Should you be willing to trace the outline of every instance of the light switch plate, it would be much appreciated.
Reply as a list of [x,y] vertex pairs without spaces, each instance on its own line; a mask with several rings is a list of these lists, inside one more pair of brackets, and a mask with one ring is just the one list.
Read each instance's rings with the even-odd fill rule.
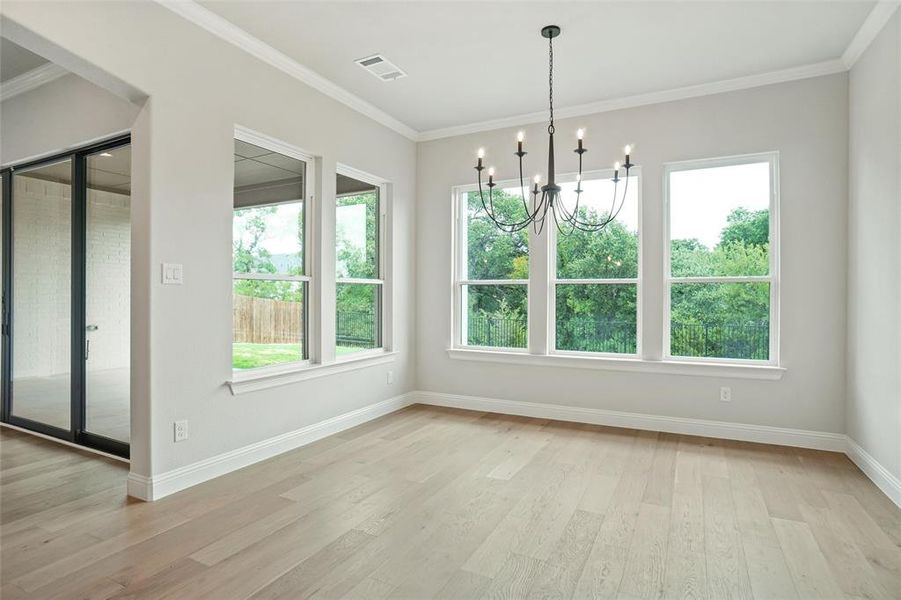
[[162,263],[162,284],[167,285],[181,285],[183,282],[183,265],[174,263]]

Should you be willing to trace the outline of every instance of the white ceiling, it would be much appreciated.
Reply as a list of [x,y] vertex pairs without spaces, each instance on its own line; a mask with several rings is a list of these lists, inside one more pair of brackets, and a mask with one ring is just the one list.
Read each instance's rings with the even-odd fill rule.
[[[872,1],[764,2],[760,1],[694,2],[279,2],[239,0],[228,2],[203,1],[202,5],[250,34],[420,132],[545,110],[547,102],[547,42],[538,35],[543,24],[560,24],[563,34],[555,42],[555,106],[566,107],[749,76],[839,59],[876,3]],[[381,53],[410,75],[393,82],[381,82],[355,64],[354,59]]]
[[0,82],[5,82],[42,65],[48,62],[46,59],[20,46],[5,38],[0,38]]

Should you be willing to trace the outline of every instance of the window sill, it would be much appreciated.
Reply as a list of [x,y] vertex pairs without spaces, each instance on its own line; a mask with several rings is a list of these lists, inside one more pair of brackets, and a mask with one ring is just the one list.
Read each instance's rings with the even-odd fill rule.
[[318,364],[298,364],[282,366],[266,367],[244,371],[234,371],[232,379],[226,382],[233,395],[261,390],[316,378],[338,374],[393,362],[397,355],[397,351],[384,351],[376,353],[367,353],[361,356],[342,357],[340,361],[326,365]]
[[591,369],[674,375],[769,380],[780,380],[786,371],[782,366],[765,365],[713,363],[669,360],[661,361],[646,360],[637,358],[621,358],[562,355],[535,355],[517,352],[452,348],[447,350],[449,357],[455,359],[536,366]]

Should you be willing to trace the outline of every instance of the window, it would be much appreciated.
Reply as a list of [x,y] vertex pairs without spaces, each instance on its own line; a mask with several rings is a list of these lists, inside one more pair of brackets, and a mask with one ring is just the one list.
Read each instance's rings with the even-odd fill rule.
[[[456,293],[460,327],[458,334],[460,344],[466,346],[523,349],[528,345],[528,296],[529,266],[528,230],[508,234],[499,230],[483,210],[478,192],[460,192],[457,200],[458,261]],[[494,192],[493,203],[497,212],[511,222],[522,220],[525,214],[519,187],[497,187]]]
[[310,296],[307,239],[308,218],[306,202],[307,170],[309,158],[285,148],[275,151],[236,138],[234,156],[233,276],[233,368],[247,369],[308,360],[309,355],[308,300]]
[[[639,245],[638,176],[633,175],[616,186],[617,199],[626,196],[616,219],[601,232],[564,231],[565,235],[560,235],[551,223],[550,233],[555,242],[555,253],[556,278],[553,285],[553,300],[549,308],[556,317],[551,320],[555,343],[551,347],[563,352],[589,352],[634,355],[638,352]],[[598,222],[609,214],[615,186],[608,175],[583,178],[579,209],[581,220],[588,222]],[[564,203],[571,214],[575,209],[575,182],[561,183]]]
[[382,347],[383,305],[384,286],[383,271],[383,217],[380,186],[338,173],[337,178],[336,221],[335,241],[336,245],[336,352],[338,356]]
[[665,347],[668,356],[704,359],[777,362],[775,336],[777,269],[776,223],[777,155],[772,153],[724,159],[705,160],[669,165],[666,170],[666,188],[668,211],[666,306],[669,325],[666,332]]

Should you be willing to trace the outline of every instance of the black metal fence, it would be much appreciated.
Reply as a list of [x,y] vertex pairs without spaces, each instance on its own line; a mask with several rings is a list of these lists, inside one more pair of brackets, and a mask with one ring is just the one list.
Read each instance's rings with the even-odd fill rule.
[[[764,321],[749,323],[708,324],[671,323],[671,354],[675,356],[706,357],[764,360],[769,358],[769,323]],[[636,322],[610,320],[585,316],[581,316],[558,322],[556,334],[556,347],[562,350],[633,354],[637,351]],[[527,346],[527,319],[470,316],[468,320],[467,344],[492,347],[523,348]]]
[[523,348],[527,347],[527,319],[509,318],[499,318],[483,316],[470,316],[468,320],[468,332],[467,343],[471,345],[492,347]]
[[379,346],[379,339],[378,321],[374,312],[362,311],[339,311],[336,316],[336,341],[338,346],[373,348]]
[[633,354],[637,351],[636,322],[615,321],[584,316],[579,316],[557,322],[556,346],[558,350]]
[[719,357],[740,359],[767,360],[769,356],[769,322],[764,321],[749,323],[705,324],[689,324],[671,323],[671,353],[675,356],[710,357]]

